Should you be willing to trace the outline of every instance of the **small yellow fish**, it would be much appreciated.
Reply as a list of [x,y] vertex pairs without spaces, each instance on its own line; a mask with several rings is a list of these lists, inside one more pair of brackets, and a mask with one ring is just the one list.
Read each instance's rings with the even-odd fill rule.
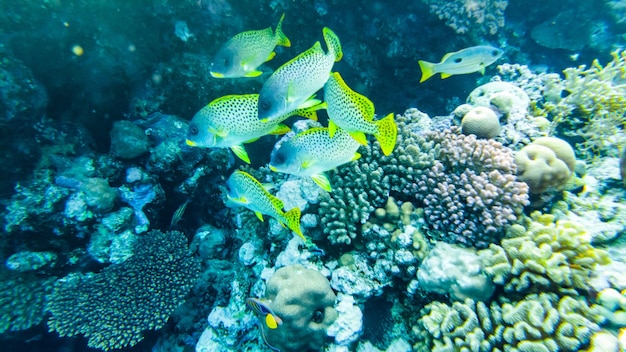
[[263,215],[271,216],[298,235],[307,244],[311,243],[303,234],[300,227],[300,217],[301,213],[299,208],[294,208],[286,212],[283,211],[284,203],[278,198],[270,194],[262,184],[251,175],[243,171],[237,170],[230,176],[226,182],[228,188],[226,206],[242,206],[254,211],[258,218],[263,222]]
[[333,137],[338,127],[346,131],[358,142],[363,145],[367,145],[367,140],[365,134],[373,134],[379,142],[382,150],[385,155],[389,155],[394,149],[397,137],[397,126],[394,120],[394,115],[392,112],[384,118],[379,120],[374,120],[374,104],[366,97],[352,90],[344,81],[338,72],[333,72],[326,83],[324,89],[324,97],[327,107],[327,111],[329,118],[329,131],[330,137]]
[[272,121],[266,122],[257,119],[258,94],[248,94],[244,95],[230,95],[219,98],[213,101],[196,113],[189,125],[186,142],[189,146],[209,148],[229,148],[243,161],[251,163],[243,144],[254,141],[267,134],[283,134],[288,132],[290,128],[280,123],[291,116],[298,115],[317,120],[316,110],[323,106],[313,106],[306,109],[300,109],[284,115]]
[[474,46],[459,51],[446,54],[439,63],[433,63],[421,60],[418,62],[422,72],[420,83],[425,81],[437,73],[441,73],[441,78],[444,79],[452,75],[465,74],[476,72],[480,72],[484,74],[485,67],[490,65],[498,59],[504,52],[500,49],[489,46]]
[[324,174],[325,171],[331,170],[351,161],[359,159],[360,155],[357,151],[361,145],[346,132],[339,128],[331,139],[328,128],[311,128],[277,144],[271,154],[270,159],[270,169],[274,171],[291,174],[302,177],[310,177],[323,189],[330,192],[332,188],[328,179]]
[[236,35],[226,42],[219,50],[214,58],[210,72],[213,77],[220,78],[257,77],[263,73],[256,69],[262,64],[272,59],[275,55],[274,48],[278,45],[288,47],[291,45],[289,40],[282,31],[283,14],[276,28],[275,33],[270,27],[262,30],[255,30],[243,32]]
[[333,31],[325,27],[322,32],[329,52],[325,53],[321,46],[320,42],[316,42],[312,47],[281,66],[273,73],[263,85],[259,94],[259,101],[258,118],[265,121],[270,121],[299,108],[305,108],[320,102],[313,98],[314,94],[324,86],[335,62],[341,60],[343,54],[339,39]]

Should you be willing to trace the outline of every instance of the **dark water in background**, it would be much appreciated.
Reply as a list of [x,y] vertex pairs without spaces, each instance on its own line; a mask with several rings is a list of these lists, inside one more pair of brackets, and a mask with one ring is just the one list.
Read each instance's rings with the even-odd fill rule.
[[[1,167],[0,195],[6,208],[16,183],[29,177],[42,152],[33,142],[41,131],[35,128],[43,118],[65,123],[67,134],[80,135],[90,152],[106,154],[110,148],[110,131],[115,120],[136,120],[156,112],[175,115],[188,120],[207,103],[223,95],[258,92],[266,76],[255,79],[219,80],[209,77],[209,65],[213,55],[224,41],[238,32],[274,26],[282,12],[286,14],[283,29],[292,42],[292,48],[277,48],[278,55],[265,66],[274,69],[322,38],[320,29],[325,25],[337,33],[344,49],[344,59],[335,66],[350,86],[373,100],[378,114],[399,113],[412,106],[432,115],[447,115],[477,84],[478,74],[452,77],[443,81],[436,77],[422,84],[417,59],[438,62],[445,53],[476,45],[487,44],[502,48],[506,53],[497,63],[518,63],[558,73],[567,67],[588,64],[595,58],[607,62],[611,51],[624,46],[626,22],[607,5],[608,1],[510,0],[505,12],[506,22],[494,35],[476,27],[463,34],[457,33],[429,10],[429,5],[421,1],[365,1],[319,0],[313,1],[141,0],[137,1],[61,0],[0,0],[0,60],[12,60],[8,69],[18,82],[2,84],[40,83],[39,93],[15,97],[29,106],[17,119],[5,119],[0,123]],[[42,325],[22,332],[8,332],[0,336],[0,351],[88,351],[83,338],[58,339]],[[578,37],[580,42],[561,44],[570,48],[552,48],[532,35],[533,28],[551,20],[563,28],[556,29],[561,35]],[[22,247],[18,236],[2,242],[2,259]],[[191,36],[185,42],[175,33],[176,21],[185,21]],[[145,340],[131,350],[150,351],[158,333],[150,333]],[[568,10],[576,19],[569,21],[554,17]],[[257,151],[272,148],[269,142],[259,141]],[[177,207],[178,202],[167,205],[169,213]],[[494,65],[487,69],[487,77],[495,73]],[[5,104],[14,97],[2,97]],[[173,327],[166,324],[165,333]]]

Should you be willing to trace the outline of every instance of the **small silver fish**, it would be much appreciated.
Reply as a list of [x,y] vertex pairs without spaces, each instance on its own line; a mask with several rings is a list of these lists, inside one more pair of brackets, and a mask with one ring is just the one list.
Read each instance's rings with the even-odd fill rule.
[[190,202],[192,198],[188,198],[185,202],[180,205],[173,214],[170,225],[170,227],[172,227],[176,226],[183,216],[187,206]]
[[459,51],[446,54],[439,63],[433,63],[421,60],[417,61],[422,71],[421,83],[425,81],[437,73],[441,73],[441,78],[444,79],[453,75],[473,73],[474,72],[480,72],[484,75],[485,67],[490,65],[503,55],[503,50],[490,46],[474,46]]

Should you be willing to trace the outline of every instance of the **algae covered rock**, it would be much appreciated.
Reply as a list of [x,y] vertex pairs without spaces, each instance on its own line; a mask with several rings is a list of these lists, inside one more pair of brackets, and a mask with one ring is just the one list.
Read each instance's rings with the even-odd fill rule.
[[129,121],[123,120],[114,123],[113,128],[110,133],[111,139],[111,153],[118,158],[127,159],[132,159],[142,155],[149,150],[149,143],[148,138],[142,129]]

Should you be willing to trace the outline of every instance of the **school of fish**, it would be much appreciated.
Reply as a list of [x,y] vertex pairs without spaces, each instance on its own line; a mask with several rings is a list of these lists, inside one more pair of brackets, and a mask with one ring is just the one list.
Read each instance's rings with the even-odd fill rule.
[[[228,95],[215,99],[194,115],[187,132],[186,144],[192,147],[211,148],[230,148],[236,156],[247,164],[251,162],[244,145],[270,134],[278,135],[286,134],[271,151],[269,167],[272,171],[310,178],[324,190],[330,192],[333,188],[326,173],[361,157],[357,150],[368,143],[367,134],[374,137],[384,155],[390,155],[394,150],[398,132],[393,112],[377,120],[373,102],[363,95],[351,89],[339,73],[332,71],[334,64],[342,59],[343,53],[339,37],[330,29],[324,26],[322,33],[326,50],[319,41],[279,67],[265,80],[258,94]],[[242,32],[229,39],[217,52],[211,65],[210,75],[219,79],[263,76],[260,66],[276,57],[275,46],[290,47],[291,43],[282,30],[284,13],[273,31],[271,27],[265,29]],[[283,201],[270,193],[268,188],[247,172],[235,170],[226,181],[225,204],[230,207],[244,207],[254,212],[262,222],[264,215],[272,217],[299,237],[311,252],[324,253],[303,234],[300,224],[300,208],[284,209]],[[485,68],[502,56],[503,51],[494,47],[481,45],[446,54],[438,64],[421,60],[417,61],[422,72],[420,83],[440,72],[442,80],[452,75],[484,72]],[[313,127],[296,134],[282,123],[291,116],[300,116],[317,121],[317,111],[326,108],[328,127]],[[255,298],[249,298],[246,302],[262,321],[262,334],[264,338],[264,328],[275,329],[281,325],[280,317],[275,315],[267,303]],[[176,224],[184,212],[188,200],[175,213],[171,224]],[[323,90],[323,101],[315,97],[319,90]]]

